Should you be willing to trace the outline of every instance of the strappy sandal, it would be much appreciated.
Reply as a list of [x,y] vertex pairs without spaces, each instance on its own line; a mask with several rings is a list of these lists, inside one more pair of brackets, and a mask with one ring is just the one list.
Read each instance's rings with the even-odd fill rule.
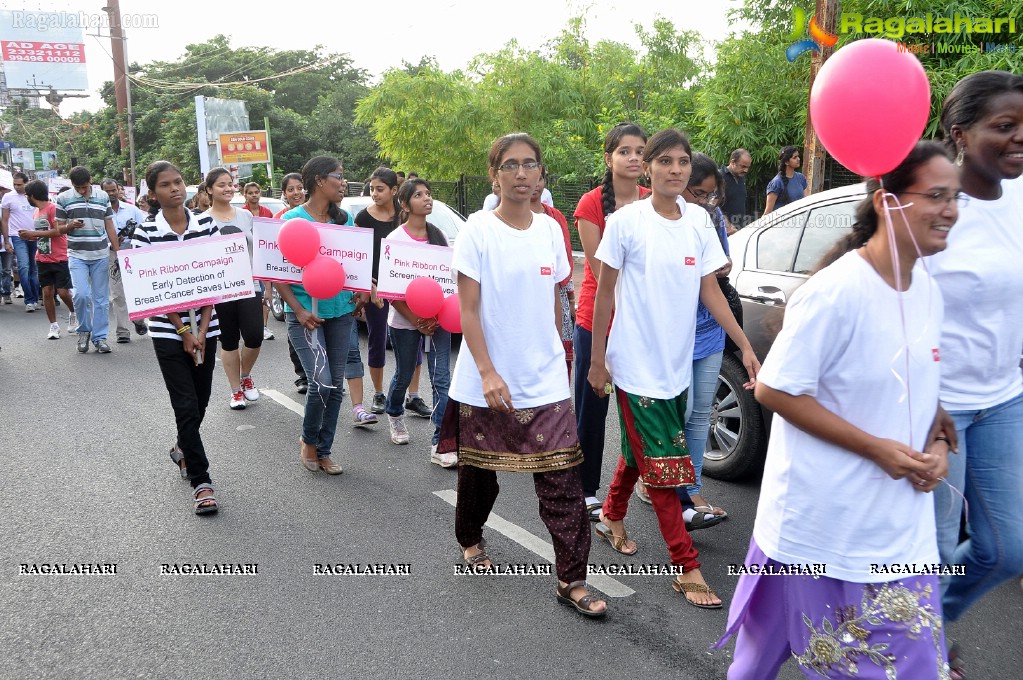
[[485,550],[485,539],[480,539],[482,540],[475,546],[480,552],[470,557],[466,557],[465,553],[465,549],[460,546],[460,552],[463,562],[474,571],[490,568],[482,566],[482,562],[490,562],[490,566],[493,566],[493,561]]
[[577,600],[571,598],[571,591],[576,588],[581,587],[586,587],[586,581],[575,581],[563,587],[559,584],[557,588],[557,600],[561,603],[574,608],[578,613],[589,618],[603,618],[607,613],[606,601],[604,610],[595,611],[590,608],[591,604],[604,601],[588,592]]
[[185,462],[183,453],[179,447],[176,444],[170,451],[170,458],[175,465],[179,468],[181,479],[188,479],[187,467]]
[[708,585],[697,583],[679,582],[676,577],[672,582],[672,588],[678,593],[683,594],[687,602],[692,606],[703,609],[721,609],[724,603],[712,604],[699,604],[688,598],[685,594],[690,592],[699,593],[705,593],[717,597],[717,594]]
[[626,543],[629,539],[627,532],[623,532],[621,536],[615,535],[611,529],[601,521],[596,525],[595,530],[596,534],[602,538],[608,541],[612,548],[617,552],[624,555],[629,556],[635,555],[638,551],[638,545],[630,552],[623,549]]
[[[207,483],[202,483],[194,488],[194,494],[195,514],[199,515],[216,513],[219,509],[218,503],[213,494],[213,488],[211,484]],[[198,495],[204,491],[209,491],[211,495],[200,498]]]

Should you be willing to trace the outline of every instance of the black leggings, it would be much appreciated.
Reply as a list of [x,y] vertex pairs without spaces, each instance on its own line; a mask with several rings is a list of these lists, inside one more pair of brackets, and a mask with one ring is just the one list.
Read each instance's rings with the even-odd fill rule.
[[236,351],[239,347],[239,339],[244,340],[245,347],[252,348],[260,348],[263,341],[262,293],[257,292],[255,297],[229,301],[215,305],[220,331],[220,346],[226,351]]

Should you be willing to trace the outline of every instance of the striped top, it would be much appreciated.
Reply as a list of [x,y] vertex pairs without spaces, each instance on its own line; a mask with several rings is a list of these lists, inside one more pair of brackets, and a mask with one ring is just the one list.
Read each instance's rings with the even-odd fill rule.
[[107,257],[110,244],[105,227],[106,220],[114,218],[108,197],[105,193],[92,191],[89,196],[82,196],[72,187],[60,193],[55,199],[56,209],[55,219],[59,222],[68,222],[81,219],[85,226],[67,231],[68,257],[83,260],[97,260]]
[[[150,215],[145,222],[137,227],[128,247],[136,248],[159,243],[175,242],[218,235],[218,225],[209,217],[198,217],[186,209],[185,213],[189,220],[186,230],[180,235],[174,232],[161,211],[154,216]],[[181,342],[182,338],[177,334],[176,329],[166,315],[150,317],[147,321],[151,337],[174,340]],[[214,308],[206,335],[208,339],[219,335],[219,321]],[[184,322],[188,324],[188,310],[178,311]],[[197,323],[201,318],[201,310],[195,309]]]

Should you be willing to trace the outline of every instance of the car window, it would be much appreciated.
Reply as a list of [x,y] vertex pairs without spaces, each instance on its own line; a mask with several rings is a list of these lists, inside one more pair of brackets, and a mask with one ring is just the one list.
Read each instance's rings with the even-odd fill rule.
[[433,211],[427,219],[444,233],[449,242],[457,236],[459,226],[456,220],[454,213],[444,205],[439,204],[435,201]]
[[809,214],[799,245],[794,268],[795,273],[809,274],[814,270],[821,259],[835,243],[851,231],[856,203],[851,200],[814,208]]
[[801,212],[787,218],[775,225],[762,231],[758,236],[757,245],[757,268],[761,270],[784,272],[790,272],[802,231],[802,225],[806,218],[806,212]]

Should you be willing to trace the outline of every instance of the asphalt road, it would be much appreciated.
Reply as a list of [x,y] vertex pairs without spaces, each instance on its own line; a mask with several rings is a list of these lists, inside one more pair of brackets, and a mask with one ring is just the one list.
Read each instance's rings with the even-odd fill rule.
[[[484,577],[454,575],[459,558],[450,503],[457,473],[429,464],[429,421],[411,419],[411,446],[393,446],[383,423],[375,431],[351,430],[345,408],[333,457],[346,468],[339,478],[308,472],[298,464],[299,397],[294,390],[282,323],[270,322],[279,339],[266,343],[253,376],[268,393],[242,413],[229,411],[226,381],[219,367],[203,431],[221,511],[211,518],[192,515],[190,491],[166,456],[175,434],[172,413],[148,337],[114,347],[111,355],[77,354],[72,336],[47,342],[44,313],[25,314],[21,301],[0,308],[0,382],[4,405],[0,418],[0,515],[3,529],[0,544],[0,678],[468,677],[519,678],[724,677],[732,650],[709,651],[723,630],[727,612],[696,610],[671,590],[667,576],[621,576],[603,584],[622,597],[610,597],[611,614],[603,623],[586,620],[556,602],[554,576]],[[965,648],[972,678],[1017,678],[1023,662],[1023,594],[1015,581],[989,595],[950,631]],[[751,533],[759,483],[724,483],[708,479],[705,494],[732,514],[723,525],[693,534],[707,579],[728,602],[738,579],[726,575],[727,565],[742,563]],[[494,513],[505,521],[485,532],[498,562],[549,564],[529,548],[544,552],[550,539],[540,520],[530,478],[505,473]],[[627,559],[594,540],[591,564],[668,564],[668,555],[651,509],[633,498],[627,523],[641,552]],[[316,563],[408,564],[408,576],[314,575]],[[183,563],[259,564],[257,575],[161,575],[161,565]],[[20,575],[20,564],[116,563],[115,575]],[[617,417],[611,413],[603,480],[609,482],[618,449]],[[790,662],[781,677],[801,677]]]

